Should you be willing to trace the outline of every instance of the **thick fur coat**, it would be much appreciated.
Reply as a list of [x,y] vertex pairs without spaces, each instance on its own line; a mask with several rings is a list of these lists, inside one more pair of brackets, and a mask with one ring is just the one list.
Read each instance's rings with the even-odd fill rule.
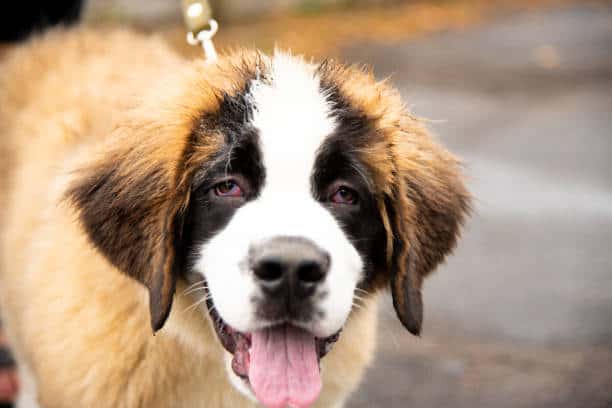
[[[18,361],[23,385],[20,407],[248,407],[257,405],[238,391],[228,379],[222,347],[207,316],[190,306],[196,299],[181,276],[175,245],[180,230],[177,220],[190,204],[190,184],[197,167],[211,158],[221,142],[217,134],[200,135],[193,129],[202,115],[219,110],[221,94],[236,94],[259,64],[267,64],[268,56],[239,50],[210,67],[199,61],[188,62],[168,50],[159,38],[147,38],[124,31],[100,32],[84,31],[52,32],[8,53],[0,67],[0,311]],[[422,321],[421,282],[454,246],[469,205],[469,196],[462,183],[458,160],[432,140],[422,123],[407,112],[397,93],[362,70],[326,63],[317,68],[318,76],[366,119],[373,135],[356,150],[368,173],[385,232],[384,257],[387,266],[378,269],[364,288],[370,295],[351,312],[338,343],[321,362],[323,389],[316,407],[340,407],[357,386],[375,351],[377,291],[389,286],[399,318],[410,332],[419,334]]]

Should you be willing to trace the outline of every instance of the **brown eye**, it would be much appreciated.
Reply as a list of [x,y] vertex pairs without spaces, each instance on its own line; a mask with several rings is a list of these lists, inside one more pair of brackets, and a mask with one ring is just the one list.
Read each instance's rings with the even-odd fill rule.
[[351,205],[357,203],[357,192],[345,186],[341,186],[336,190],[330,198],[330,201],[337,204],[346,204]]
[[214,188],[214,191],[217,196],[226,197],[242,197],[244,194],[240,186],[234,180],[230,179],[217,184]]

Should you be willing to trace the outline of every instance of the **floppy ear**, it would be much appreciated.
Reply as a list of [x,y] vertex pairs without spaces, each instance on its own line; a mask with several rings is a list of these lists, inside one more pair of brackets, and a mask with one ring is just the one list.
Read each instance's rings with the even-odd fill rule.
[[177,274],[175,254],[182,221],[182,209],[186,207],[187,194],[176,188],[174,181],[175,176],[163,163],[143,163],[145,157],[154,162],[156,158],[151,156],[135,157],[134,153],[147,154],[141,149],[118,148],[106,153],[105,158],[81,170],[66,195],[77,209],[82,226],[97,249],[116,267],[148,288],[152,328],[156,331],[161,328],[170,312]]
[[401,322],[413,335],[420,335],[423,316],[423,305],[421,293],[422,281],[445,257],[455,247],[461,225],[470,209],[470,196],[463,183],[458,160],[443,148],[431,140],[424,128],[411,118],[407,118],[402,130],[398,131],[393,144],[396,176],[394,185],[386,197],[384,205],[392,232],[391,280],[390,284],[394,307]]
[[203,112],[214,111],[217,105],[216,97],[196,86],[184,88],[181,84],[195,82],[183,81],[171,88],[176,93],[165,93],[161,99],[149,98],[147,103],[126,112],[119,125],[93,157],[89,155],[85,163],[74,175],[64,197],[74,206],[82,226],[90,241],[108,261],[128,276],[142,283],[148,289],[152,329],[156,331],[162,327],[170,312],[179,268],[177,250],[180,246],[183,218],[189,200],[191,172],[218,147],[213,139],[207,139],[205,134],[196,139],[194,130]]
[[389,278],[395,310],[403,325],[414,335],[420,334],[423,315],[421,288],[424,277],[432,271],[454,247],[459,234],[460,227],[469,211],[471,197],[463,185],[459,161],[442,147],[433,141],[423,123],[407,112],[398,91],[388,86],[386,81],[377,82],[371,72],[355,67],[346,68],[329,61],[320,67],[318,72],[333,97],[341,100],[337,107],[345,117],[352,110],[352,119],[364,121],[369,131],[366,145],[357,150],[369,168],[376,193],[378,206],[387,236],[386,248],[387,262],[385,271],[374,285],[379,286]]
[[223,96],[244,89],[248,71],[255,72],[262,58],[258,53],[238,52],[233,55],[220,59],[216,64],[204,65],[196,61],[183,65],[183,69],[172,73],[135,103],[133,107],[121,113],[120,124],[102,148],[99,156],[85,164],[77,173],[64,197],[74,205],[84,230],[93,244],[115,267],[148,288],[152,329],[156,331],[162,327],[170,313],[177,277],[182,267],[181,239],[184,217],[189,203],[192,175],[216,153],[224,142],[222,132],[207,126],[219,109]]

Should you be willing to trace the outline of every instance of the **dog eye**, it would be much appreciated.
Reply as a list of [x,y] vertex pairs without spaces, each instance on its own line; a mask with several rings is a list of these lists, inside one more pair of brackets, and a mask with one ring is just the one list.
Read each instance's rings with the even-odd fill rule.
[[345,186],[340,186],[332,195],[330,198],[330,201],[337,204],[347,204],[351,205],[357,203],[358,196],[356,191]]
[[222,197],[243,197],[244,194],[241,188],[235,180],[230,179],[219,183],[214,187],[214,191],[215,195]]

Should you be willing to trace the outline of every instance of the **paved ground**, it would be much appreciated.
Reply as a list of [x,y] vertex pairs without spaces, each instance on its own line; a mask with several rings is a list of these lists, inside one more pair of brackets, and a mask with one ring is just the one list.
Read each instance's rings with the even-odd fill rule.
[[454,257],[425,284],[426,319],[423,337],[417,340],[401,330],[388,304],[383,309],[379,358],[350,407],[612,407],[612,214],[612,8],[581,7],[513,16],[469,30],[441,34],[411,42],[388,45],[371,44],[344,50],[347,60],[371,63],[380,77],[394,73],[393,78],[416,113],[437,121],[431,125],[442,141],[465,159],[471,187],[478,200],[476,212]]

